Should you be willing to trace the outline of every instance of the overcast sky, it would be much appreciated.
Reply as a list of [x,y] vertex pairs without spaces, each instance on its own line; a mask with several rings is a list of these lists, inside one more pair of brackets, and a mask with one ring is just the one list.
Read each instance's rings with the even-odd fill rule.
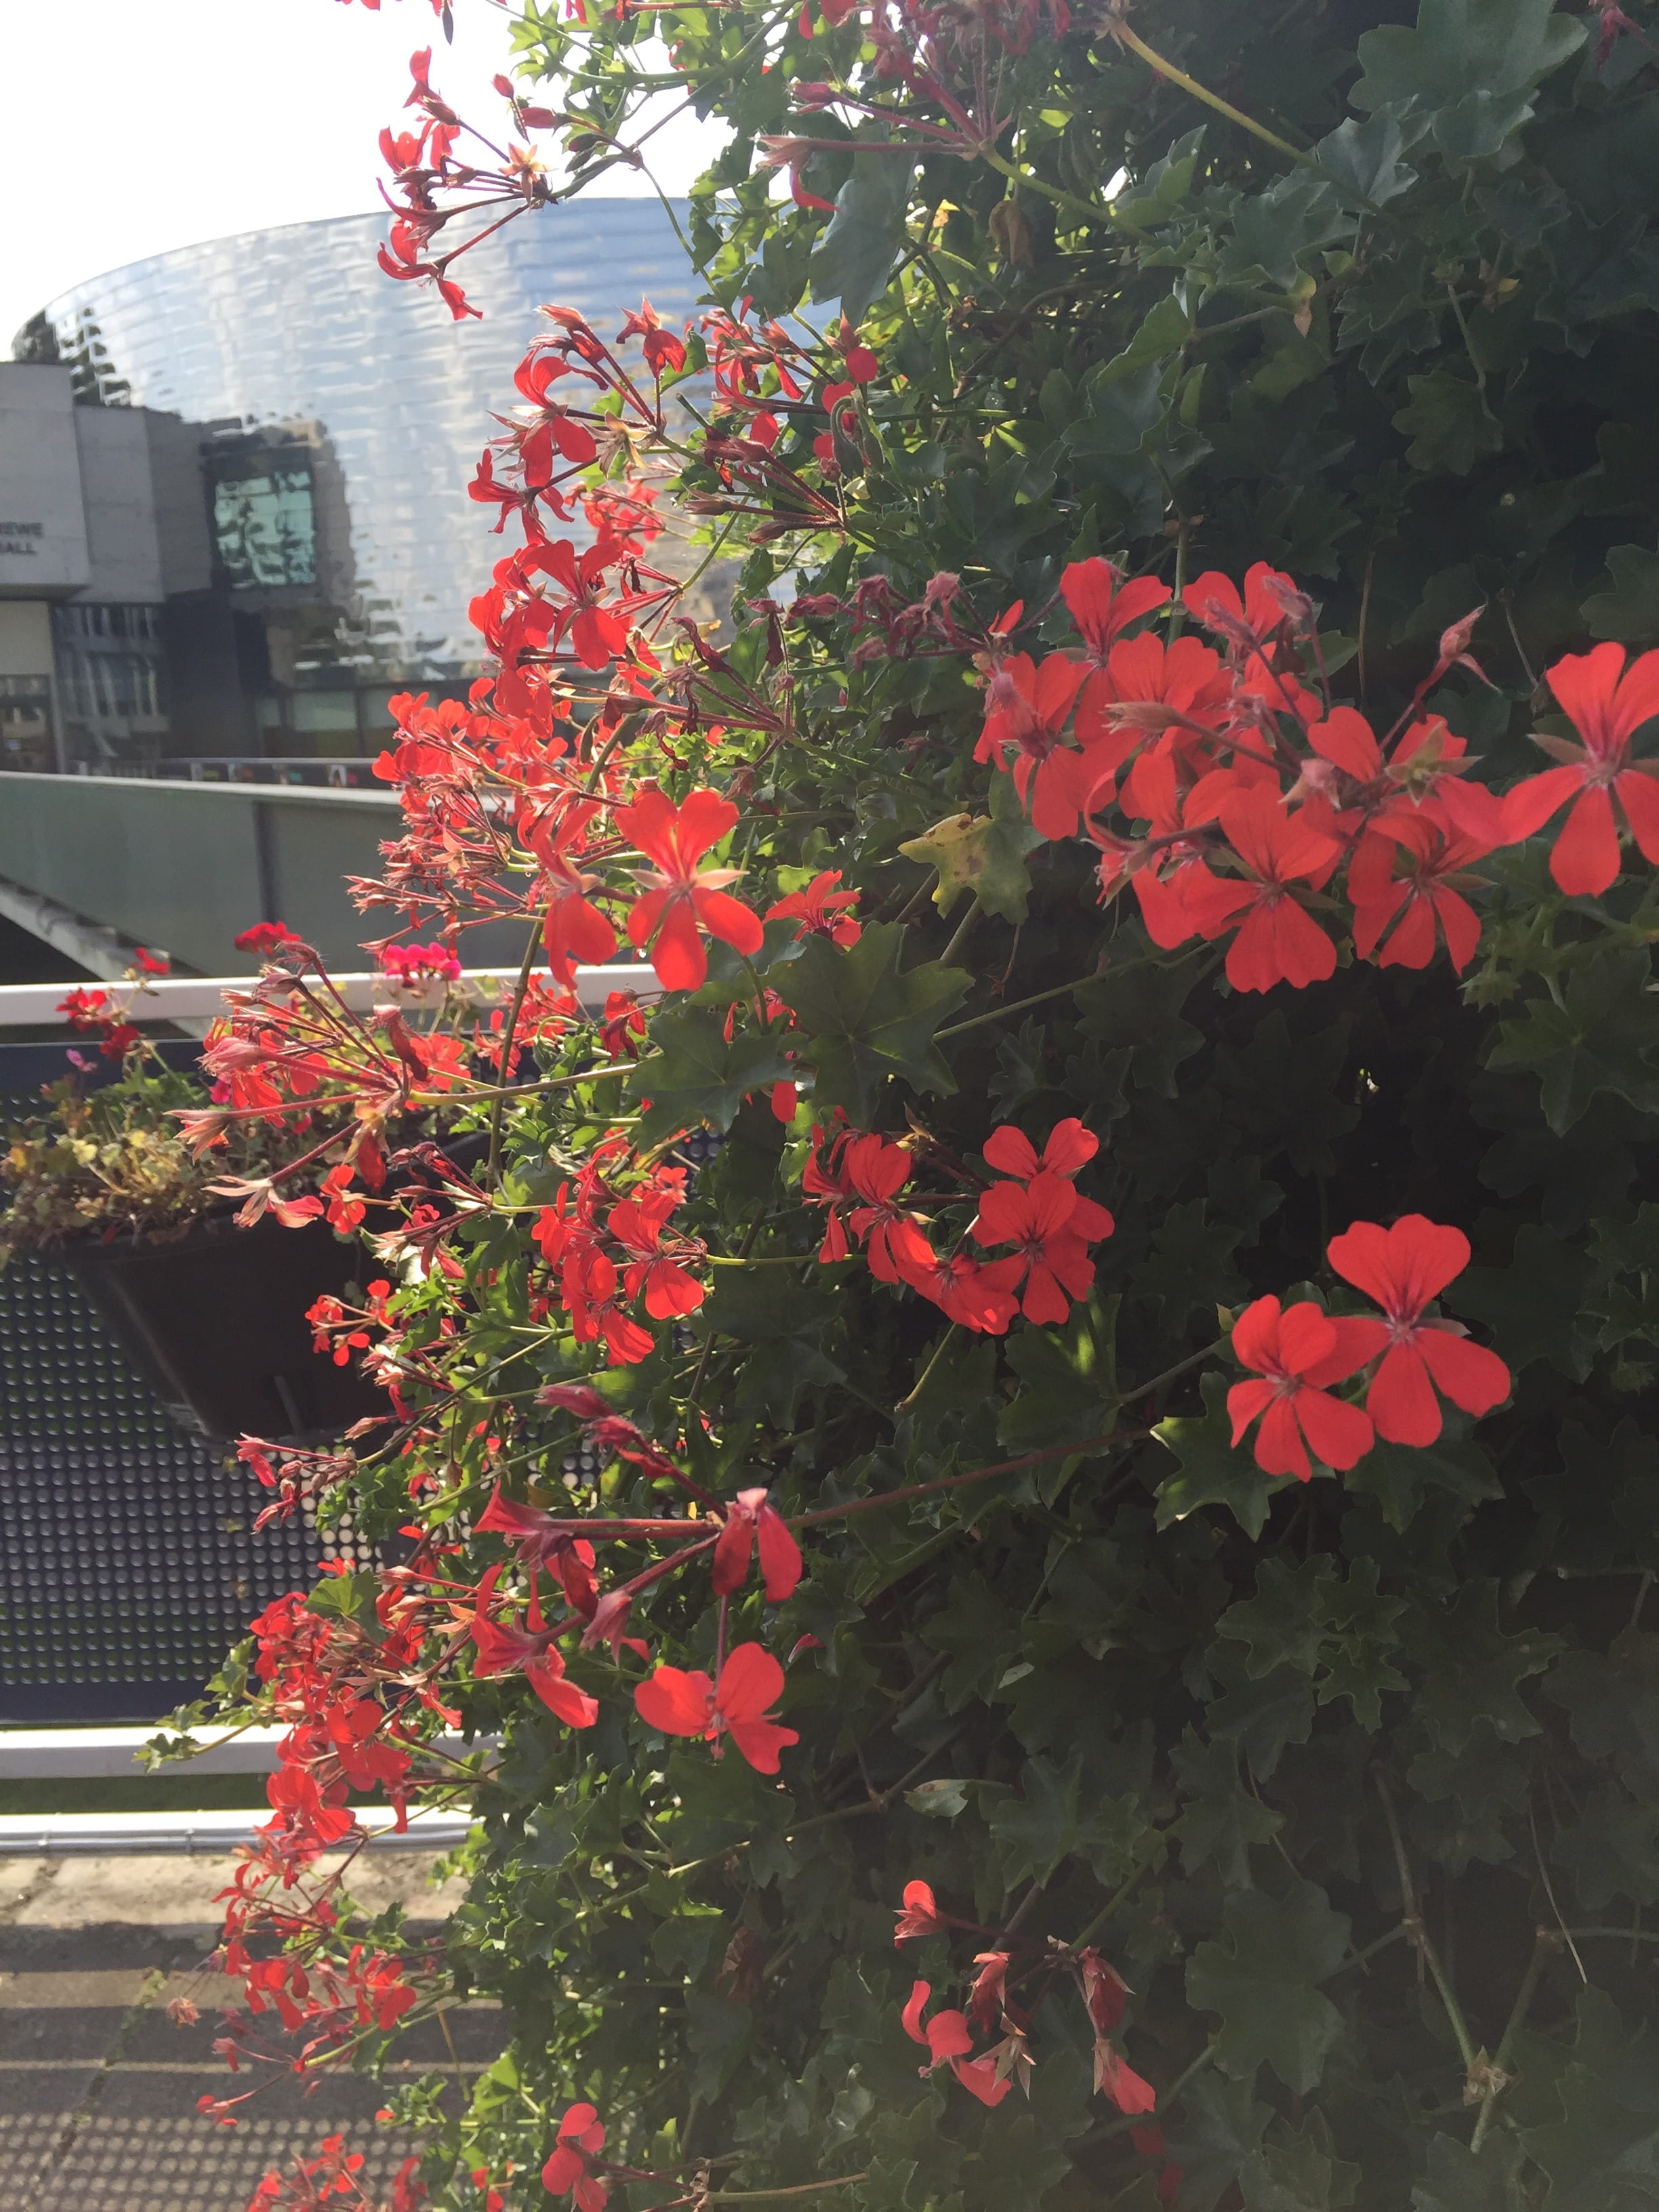
[[[454,0],[455,44],[447,50],[426,0],[384,0],[379,13],[337,0],[0,0],[0,90],[4,94],[6,187],[0,219],[0,360],[21,322],[63,289],[106,270],[201,240],[270,225],[364,211],[377,207],[378,130],[398,116],[408,89],[408,57],[417,46],[434,46],[433,84],[461,112],[487,126],[503,112],[488,82],[507,64],[507,32],[494,0]],[[683,191],[708,156],[701,131],[671,126],[653,140],[656,172],[665,190]],[[649,191],[644,180],[619,167],[605,190]]]

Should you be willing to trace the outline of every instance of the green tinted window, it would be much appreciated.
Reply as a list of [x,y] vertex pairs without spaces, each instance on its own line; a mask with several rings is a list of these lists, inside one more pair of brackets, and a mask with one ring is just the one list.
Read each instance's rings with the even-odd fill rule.
[[216,482],[214,491],[214,527],[217,552],[234,589],[313,585],[317,581],[314,518],[311,478],[307,466],[273,465]]

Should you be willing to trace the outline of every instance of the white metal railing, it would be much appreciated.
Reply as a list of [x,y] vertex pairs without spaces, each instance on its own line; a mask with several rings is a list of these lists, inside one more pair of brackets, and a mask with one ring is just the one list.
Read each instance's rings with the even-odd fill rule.
[[[146,1772],[138,1753],[163,1730],[159,1723],[152,1727],[89,1727],[47,1729],[0,1728],[0,1780],[139,1778]],[[163,1776],[271,1773],[277,1768],[277,1746],[289,1731],[283,1727],[253,1727],[207,1745],[185,1764],[155,1771]],[[453,1759],[495,1746],[495,1737],[480,1737],[471,1741],[459,1735],[445,1734],[433,1740],[435,1749]]]
[[[109,1811],[0,1815],[0,1856],[124,1854],[153,1852],[221,1855],[252,1843],[255,1826],[270,1819],[269,1812],[252,1804],[223,1810]],[[138,1752],[161,1730],[158,1728],[85,1728],[57,1729],[0,1729],[0,1780],[132,1780],[146,1773]],[[369,1805],[355,1808],[371,1849],[452,1850],[465,1838],[472,1817],[464,1806],[412,1810],[406,1830],[398,1833],[392,1808]],[[273,1727],[249,1729],[206,1747],[184,1766],[155,1770],[162,1775],[267,1775],[277,1768],[277,1746],[288,1730]],[[434,1741],[434,1748],[454,1759],[496,1747],[498,1737],[444,1734]]]
[[[255,1841],[254,1830],[271,1818],[268,1808],[214,1811],[151,1811],[0,1815],[0,1856],[43,1856],[165,1853],[224,1856]],[[473,1821],[469,1810],[411,1808],[404,1831],[398,1832],[391,1808],[363,1805],[353,1810],[370,1850],[452,1850],[465,1841]],[[347,1848],[356,1839],[349,1835],[338,1848]]]
[[[256,978],[250,976],[205,978],[170,976],[147,980],[142,986],[95,979],[82,986],[60,983],[0,985],[0,1027],[70,1026],[69,1016],[58,1011],[66,997],[77,988],[104,991],[131,1021],[204,1022],[224,1012],[226,991],[248,989]],[[453,986],[440,978],[405,985],[378,971],[354,971],[331,977],[349,1007],[362,1013],[384,1002],[418,1008],[437,1006]],[[653,1002],[662,988],[649,964],[630,963],[577,969],[574,988],[584,1012],[599,1012],[611,992],[631,989],[642,1002]],[[511,999],[517,975],[501,969],[465,969],[458,981],[479,1006]]]

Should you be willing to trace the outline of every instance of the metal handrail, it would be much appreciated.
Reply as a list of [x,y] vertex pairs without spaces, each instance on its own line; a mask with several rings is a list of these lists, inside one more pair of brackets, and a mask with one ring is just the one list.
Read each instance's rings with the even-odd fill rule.
[[[70,1025],[70,1017],[61,1011],[64,999],[77,988],[92,988],[113,995],[126,1018],[134,1022],[210,1019],[226,1012],[226,993],[248,990],[257,978],[246,975],[227,977],[161,977],[131,985],[97,980],[81,987],[60,982],[0,985],[0,1028]],[[458,979],[433,978],[406,984],[379,971],[354,971],[330,977],[350,1010],[364,1013],[386,1002],[416,1010],[437,1006],[458,984],[478,1006],[501,1003],[516,987],[517,975],[502,969],[465,969]],[[599,1012],[611,992],[629,989],[645,1004],[659,998],[662,988],[649,964],[629,963],[576,969],[574,991],[584,1012]]]
[[[0,1780],[139,1778],[148,1771],[138,1753],[166,1729],[159,1723],[154,1727],[87,1727],[46,1729],[0,1727]],[[269,1774],[277,1770],[277,1747],[290,1731],[284,1726],[248,1728],[207,1743],[179,1770],[180,1775]],[[453,1760],[493,1747],[499,1739],[487,1735],[470,1741],[462,1735],[446,1733],[432,1740],[432,1748]]]
[[[255,1830],[271,1818],[268,1808],[216,1811],[151,1811],[0,1815],[0,1856],[60,1856],[165,1852],[223,1857],[256,1842]],[[353,1809],[369,1850],[452,1850],[465,1841],[473,1821],[470,1810],[440,1808],[411,1808],[404,1830],[398,1832],[389,1807],[362,1806]],[[349,1833],[337,1848],[346,1849],[356,1839]]]

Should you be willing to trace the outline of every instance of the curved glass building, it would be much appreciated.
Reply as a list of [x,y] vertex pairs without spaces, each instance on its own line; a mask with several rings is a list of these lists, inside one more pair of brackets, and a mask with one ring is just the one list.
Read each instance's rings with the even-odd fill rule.
[[[432,289],[388,280],[375,264],[385,217],[355,216],[233,236],[171,252],[95,277],[57,298],[19,336],[17,361],[68,375],[76,404],[83,478],[129,428],[111,419],[130,410],[149,418],[141,446],[155,508],[156,586],[115,600],[93,580],[53,609],[61,711],[77,730],[112,700],[118,631],[128,692],[145,650],[164,661],[160,735],[152,697],[143,749],[155,754],[348,753],[376,748],[388,687],[458,688],[478,671],[467,607],[505,543],[491,536],[495,511],[471,501],[466,488],[484,444],[518,399],[511,378],[550,301],[576,307],[607,337],[643,298],[673,323],[690,314],[700,287],[666,211],[656,200],[597,197],[525,216],[483,243],[456,270],[483,319],[454,322]],[[90,536],[98,484],[85,484]]]

